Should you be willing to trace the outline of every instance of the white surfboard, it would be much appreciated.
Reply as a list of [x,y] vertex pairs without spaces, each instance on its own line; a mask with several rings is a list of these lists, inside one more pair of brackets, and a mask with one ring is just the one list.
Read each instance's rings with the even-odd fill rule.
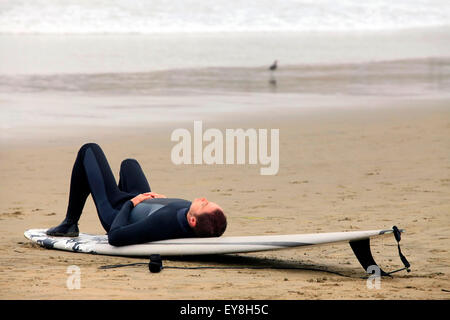
[[247,236],[237,236],[210,238],[188,238],[168,240],[118,247],[113,246],[109,244],[106,235],[91,235],[82,233],[77,237],[53,237],[45,235],[46,229],[31,229],[24,232],[25,237],[45,248],[94,254],[121,256],[137,256],[148,257],[153,254],[158,254],[162,256],[195,255],[241,253],[284,249],[318,245],[331,244],[341,242],[352,242],[381,236],[393,233],[393,229],[343,232],[303,234],[279,235]]

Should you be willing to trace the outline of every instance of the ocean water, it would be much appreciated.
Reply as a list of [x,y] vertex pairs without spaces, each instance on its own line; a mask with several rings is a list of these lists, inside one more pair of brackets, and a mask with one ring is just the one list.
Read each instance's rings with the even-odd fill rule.
[[118,73],[125,72],[145,72],[191,68],[218,67],[255,67],[268,65],[277,59],[281,65],[340,64],[427,58],[440,58],[450,56],[450,0],[372,0],[368,1],[350,0],[286,0],[275,2],[271,0],[84,0],[1,0],[0,5],[0,74]]
[[[264,0],[152,0],[0,0],[0,137],[4,141],[15,136],[14,128],[31,126],[42,128],[56,124],[69,125],[146,124],[157,119],[171,120],[176,109],[177,117],[239,112],[260,107],[269,110],[273,107],[304,108],[308,95],[321,96],[326,101],[343,101],[350,97],[364,98],[387,97],[412,99],[446,97],[450,91],[450,0],[375,0],[369,1],[347,0],[286,0],[277,2]],[[268,66],[277,59],[280,67],[274,72],[269,71]],[[128,113],[137,108],[138,113]]]
[[281,1],[265,0],[217,0],[211,1],[197,0],[41,0],[1,0],[0,5],[0,33],[78,34],[157,33],[223,32],[312,31],[394,30],[398,29],[448,26],[450,22],[450,2],[446,0],[373,0],[369,1],[351,0],[285,0]]
[[0,94],[7,94],[14,91],[22,94],[57,93],[77,95],[118,97],[145,96],[149,97],[160,96],[196,96],[218,94],[226,95],[256,93],[300,94],[363,96],[417,97],[442,94],[450,92],[450,58],[428,58],[426,59],[410,59],[378,62],[319,65],[296,65],[280,67],[276,72],[271,72],[265,67],[222,67],[192,68],[146,72],[96,73],[82,73],[0,76]]

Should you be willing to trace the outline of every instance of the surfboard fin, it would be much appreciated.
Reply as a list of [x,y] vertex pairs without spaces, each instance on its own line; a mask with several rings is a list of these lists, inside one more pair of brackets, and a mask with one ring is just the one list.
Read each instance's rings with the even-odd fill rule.
[[400,269],[389,272],[382,270],[375,261],[372,255],[370,245],[370,238],[361,240],[354,241],[350,241],[349,243],[355,255],[362,266],[368,273],[369,266],[374,266],[378,267],[380,272],[380,276],[389,276],[393,273],[401,271],[406,269],[410,273],[410,265],[406,258],[402,253],[400,247],[401,231],[395,226],[391,229],[393,230],[394,236],[397,242],[399,254],[401,260],[405,267]]

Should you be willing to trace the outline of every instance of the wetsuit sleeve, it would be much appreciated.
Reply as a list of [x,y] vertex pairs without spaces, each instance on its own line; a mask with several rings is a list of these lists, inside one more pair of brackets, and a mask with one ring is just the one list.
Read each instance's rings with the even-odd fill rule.
[[[128,224],[129,217],[130,213],[134,206],[131,201],[127,201],[123,206],[113,222],[110,230],[108,233],[108,243],[115,246],[120,246],[136,244],[154,241],[179,238],[190,237],[194,236],[193,230],[183,227],[183,216],[179,211],[176,206],[168,205],[156,211],[149,216],[132,224]],[[187,220],[184,224],[187,225]],[[186,219],[184,214],[184,221]]]
[[134,203],[130,200],[125,202],[121,209],[114,219],[109,231],[108,234],[114,229],[121,226],[127,225],[128,223],[129,218],[131,210],[134,208]]

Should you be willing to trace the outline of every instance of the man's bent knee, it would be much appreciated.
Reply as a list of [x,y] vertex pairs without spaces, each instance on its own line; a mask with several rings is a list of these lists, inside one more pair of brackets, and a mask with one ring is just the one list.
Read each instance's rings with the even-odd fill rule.
[[136,159],[128,158],[124,160],[121,163],[121,168],[125,167],[126,166],[131,164],[135,164],[139,165],[138,161]]
[[85,143],[80,149],[80,151],[85,150],[89,148],[100,148],[100,146],[96,143]]

